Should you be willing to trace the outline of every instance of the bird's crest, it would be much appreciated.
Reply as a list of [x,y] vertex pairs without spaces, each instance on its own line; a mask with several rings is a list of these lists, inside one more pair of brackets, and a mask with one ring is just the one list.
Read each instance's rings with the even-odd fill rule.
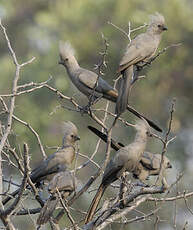
[[150,126],[149,125],[145,119],[140,119],[136,121],[135,128],[137,130],[146,130],[146,131],[150,130]]
[[70,42],[68,41],[65,42],[61,41],[59,43],[59,50],[60,54],[64,60],[70,56],[74,56],[75,55],[75,51]]
[[78,132],[77,127],[70,121],[66,121],[68,122],[64,122],[63,125],[63,130],[64,136],[69,134],[71,132],[77,134]]
[[164,16],[157,12],[154,14],[149,16],[150,18],[150,25],[153,24],[161,24],[161,25],[165,24],[165,20]]

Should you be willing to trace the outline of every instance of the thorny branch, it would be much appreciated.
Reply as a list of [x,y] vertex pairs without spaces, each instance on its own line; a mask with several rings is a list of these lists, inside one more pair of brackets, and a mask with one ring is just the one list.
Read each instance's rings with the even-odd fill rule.
[[173,141],[176,137],[174,137],[170,139],[169,140],[169,136],[171,131],[172,126],[173,116],[175,104],[175,101],[177,100],[173,99],[170,112],[170,118],[169,122],[168,129],[167,131],[164,140],[162,137],[161,139],[156,136],[155,134],[155,137],[162,141],[163,145],[162,151],[161,153],[162,157],[161,159],[159,175],[156,181],[156,184],[163,179],[164,168],[163,164],[164,166],[164,156],[167,150],[168,144]]
[[176,47],[178,47],[182,45],[182,43],[178,43],[176,44],[172,44],[164,48],[157,53],[157,55],[156,55],[147,62],[145,62],[142,64],[141,64],[137,67],[139,72],[141,70],[145,67],[148,66],[150,66],[152,62],[156,60],[159,56],[166,52],[169,48]]
[[71,214],[70,213],[69,209],[63,200],[61,195],[59,191],[58,190],[57,188],[57,193],[59,197],[60,201],[62,205],[62,206],[67,214],[68,217],[73,226],[74,230],[77,230],[77,227],[75,222]]
[[25,189],[27,182],[29,171],[29,161],[28,148],[27,144],[24,144],[23,163],[24,161],[24,175],[22,181],[22,183],[20,187],[18,195],[12,204],[9,206],[4,210],[0,210],[0,217],[4,224],[8,229],[14,229],[14,228],[10,222],[10,217],[21,201],[22,195],[25,190]]
[[128,25],[128,33],[124,30],[118,26],[114,24],[113,23],[108,21],[108,24],[112,25],[112,26],[122,33],[122,34],[126,36],[130,43],[131,41],[131,33],[144,28],[148,26],[147,25],[145,22],[144,25],[142,25],[136,28],[132,29],[131,28],[131,24],[129,20]]
[[89,101],[88,105],[90,109],[90,106],[94,103],[100,99],[94,99],[95,96],[94,96],[96,89],[98,86],[98,81],[101,75],[104,75],[103,70],[101,69],[106,68],[107,68],[107,65],[106,58],[109,45],[108,41],[107,40],[102,33],[102,39],[104,42],[104,47],[105,45],[104,51],[100,52],[101,58],[100,62],[98,63],[100,64],[95,65],[95,70],[97,70],[97,78],[95,84],[93,88],[93,91],[89,99]]
[[[22,124],[28,128],[29,128],[29,130],[33,133],[37,140],[38,144],[40,148],[40,150],[45,160],[46,156],[47,157],[42,144],[40,138],[38,134],[32,127],[30,124],[22,120],[13,114],[13,116],[12,116],[14,120],[15,120]],[[7,106],[5,102],[2,97],[1,95],[0,97],[0,101],[2,104],[4,108],[4,112],[8,114],[9,114],[9,111]]]

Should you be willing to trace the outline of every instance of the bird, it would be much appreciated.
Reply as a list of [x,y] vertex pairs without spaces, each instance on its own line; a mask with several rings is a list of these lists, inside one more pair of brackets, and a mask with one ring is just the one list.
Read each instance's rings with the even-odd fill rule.
[[30,177],[33,183],[39,184],[42,180],[46,180],[50,181],[57,172],[66,170],[72,163],[74,159],[75,155],[75,145],[76,141],[80,140],[80,137],[78,136],[78,132],[77,128],[72,122],[68,121],[69,122],[65,122],[63,126],[64,134],[62,143],[62,147],[56,152],[52,154],[46,159],[40,162],[40,163],[36,168],[32,170]]
[[115,109],[115,113],[119,116],[127,109],[128,103],[128,99],[134,74],[134,66],[139,64],[139,66],[143,63],[147,63],[155,54],[158,47],[160,43],[162,35],[162,32],[167,30],[167,27],[165,25],[165,21],[164,16],[156,12],[154,15],[150,15],[150,21],[148,26],[146,32],[138,35],[128,44],[122,57],[120,61],[119,66],[117,71],[118,75],[122,75],[119,90],[119,94],[117,100]]
[[[76,179],[72,174],[70,171],[66,170],[58,173],[53,177],[49,184],[48,191],[49,191],[51,195],[42,208],[38,217],[37,222],[38,225],[42,225],[48,222],[50,219],[59,202],[61,198],[64,199],[65,199],[72,194],[71,193],[75,190],[76,186]],[[60,197],[59,195],[60,192]]]
[[[154,153],[148,152],[144,151],[146,152],[143,152],[142,156],[138,164],[132,174],[134,178],[138,179],[142,182],[144,183],[149,177],[150,176],[154,176],[159,175],[161,161],[162,159],[162,155],[158,153]],[[92,126],[88,126],[89,130],[90,130],[94,133],[104,141],[107,142],[107,135],[104,133],[103,133],[94,127]],[[163,169],[164,171],[169,168],[172,168],[172,166],[169,159],[164,155],[163,158]],[[121,142],[117,143],[115,140],[111,139],[111,147],[115,150],[117,151],[124,146]]]
[[[49,156],[44,160],[41,161],[37,167],[33,169],[30,175],[30,178],[33,183],[38,187],[40,186],[42,181],[50,181],[54,177],[57,172],[63,171],[69,168],[71,165],[74,159],[75,155],[75,145],[76,141],[80,140],[80,137],[78,136],[78,132],[77,128],[72,122],[68,121],[63,123],[63,134],[62,147],[57,151]],[[12,193],[11,196],[3,200],[3,204],[5,204],[12,198],[10,197],[14,197],[18,194],[19,190],[20,189],[18,189]]]
[[132,173],[135,169],[139,162],[146,147],[147,139],[147,137],[151,135],[151,131],[149,126],[147,122],[144,120],[138,120],[134,126],[137,132],[134,141],[130,144],[124,147],[122,147],[117,151],[115,155],[110,161],[107,165],[103,175],[102,181],[89,208],[85,221],[86,224],[91,221],[97,208],[100,201],[107,187],[116,180],[126,171],[130,172]]
[[[140,180],[141,182],[145,182],[149,177],[150,176],[155,176],[159,175],[160,171],[160,168],[162,160],[162,155],[157,153],[145,152],[144,152],[140,161],[133,173],[133,177]],[[172,166],[168,158],[164,155],[163,156],[163,171],[165,172],[166,169],[171,168],[172,168]]]
[[[60,41],[59,45],[59,49],[60,59],[59,64],[63,65],[66,69],[68,75],[73,84],[75,85],[78,90],[88,97],[89,100],[93,101],[97,101],[97,99],[104,98],[115,103],[116,103],[118,96],[118,91],[115,89],[102,78],[92,71],[86,69],[81,67],[80,66],[76,58],[75,57],[75,51],[70,42],[64,42]],[[161,128],[157,126],[154,122],[147,118],[143,115],[138,112],[133,108],[131,106],[127,105],[127,109],[132,113],[139,118],[142,118],[146,120],[149,124],[151,126],[156,130],[160,132],[162,132]]]

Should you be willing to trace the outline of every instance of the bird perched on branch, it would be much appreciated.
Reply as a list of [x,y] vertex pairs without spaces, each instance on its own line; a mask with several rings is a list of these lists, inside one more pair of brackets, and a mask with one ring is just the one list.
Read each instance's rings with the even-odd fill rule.
[[135,128],[137,132],[134,141],[130,144],[126,146],[119,149],[116,154],[110,162],[108,163],[103,176],[102,181],[92,202],[88,211],[85,222],[86,223],[90,222],[93,217],[95,212],[102,197],[107,187],[116,180],[126,171],[133,173],[137,166],[141,158],[146,146],[147,141],[147,137],[150,136],[150,128],[148,124],[145,120],[139,120],[134,127],[136,127]]
[[[154,176],[159,175],[161,160],[162,160],[162,156],[163,155],[154,153],[148,152],[143,152],[142,156],[134,171],[133,172],[133,177],[140,180],[142,182],[146,182],[144,181],[150,177],[148,176]],[[103,133],[94,127],[90,126],[88,126],[88,128],[104,141],[107,142],[107,135]],[[112,139],[111,140],[111,146],[114,150],[118,151],[119,150],[125,146],[121,143],[118,143]],[[172,168],[172,166],[169,160],[166,156],[163,156],[163,169],[164,171],[169,168]]]
[[63,127],[64,133],[62,147],[56,152],[51,155],[46,159],[41,162],[40,163],[36,168],[32,170],[30,177],[32,181],[32,182],[37,184],[43,180],[51,180],[55,174],[57,172],[66,170],[72,163],[74,159],[75,155],[75,145],[76,141],[80,140],[80,137],[78,136],[78,132],[77,128],[72,122],[68,121],[69,122],[65,122]]
[[[56,152],[52,154],[46,159],[41,161],[39,165],[34,169],[32,171],[30,175],[30,179],[31,179],[33,183],[35,183],[37,187],[40,186],[40,182],[45,180],[49,181],[54,177],[56,173],[66,170],[72,163],[74,159],[75,155],[75,145],[76,141],[80,140],[80,137],[78,136],[78,132],[77,128],[72,122],[68,121],[63,124],[63,140],[61,149],[60,149]],[[13,197],[17,195],[19,191],[19,189],[17,190],[11,194]],[[4,204],[8,202],[11,198],[11,196],[10,196],[3,201]]]
[[163,16],[158,13],[153,14],[155,15],[150,15],[150,22],[146,32],[138,35],[129,43],[121,60],[119,64],[118,72],[122,77],[119,89],[119,94],[116,105],[115,111],[118,116],[126,110],[128,105],[128,98],[131,87],[133,77],[134,73],[134,65],[139,65],[143,63],[147,63],[155,54],[161,40],[161,36],[163,31],[167,30],[167,27],[165,25],[165,20]]
[[[60,42],[59,47],[60,59],[59,64],[61,64],[66,68],[68,75],[72,82],[77,88],[78,90],[88,97],[88,99],[92,101],[93,102],[100,98],[104,98],[113,102],[117,102],[118,92],[103,79],[95,73],[84,68],[80,67],[75,57],[75,52],[73,48],[69,42]],[[127,110],[129,111],[139,118],[144,118],[149,124],[151,126],[155,129],[160,132],[162,131],[155,123],[147,118],[143,115],[138,112],[133,108],[131,106],[127,105]]]
[[47,200],[40,212],[37,222],[38,225],[42,225],[48,222],[53,213],[57,206],[60,200],[61,199],[65,199],[75,190],[76,184],[76,180],[73,176],[69,171],[64,171],[57,173],[50,182],[49,184],[49,188],[48,189],[51,194],[50,198]]
[[[140,161],[133,173],[133,176],[143,182],[149,178],[149,176],[154,176],[159,175],[162,158],[162,155],[149,152],[144,152]],[[172,166],[169,160],[166,156],[163,156],[163,169],[164,171],[169,168],[172,168]]]

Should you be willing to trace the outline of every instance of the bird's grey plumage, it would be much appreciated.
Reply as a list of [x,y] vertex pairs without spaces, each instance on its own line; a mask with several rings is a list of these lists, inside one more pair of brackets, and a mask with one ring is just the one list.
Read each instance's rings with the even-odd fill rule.
[[[159,175],[160,167],[162,156],[161,154],[157,154],[148,152],[144,152],[140,161],[133,173],[133,176],[143,182],[151,176],[154,176]],[[166,156],[163,156],[163,169],[164,171],[169,168],[172,168],[172,166],[169,160]]]
[[[143,182],[150,176],[155,176],[159,174],[161,159],[162,158],[161,154],[159,154],[148,152],[144,152],[142,155],[141,159],[138,164],[133,173],[133,177],[139,179]],[[104,141],[107,142],[107,135],[103,133],[97,129],[91,126],[88,126],[88,128]],[[115,140],[111,139],[111,147],[115,150],[117,151],[123,147],[125,146],[121,143],[117,143]],[[172,166],[169,160],[166,156],[163,156],[163,167],[164,171],[169,168],[172,168]]]
[[[59,62],[62,64],[66,67],[67,72],[71,80],[74,84],[82,93],[88,97],[89,97],[94,93],[94,98],[92,99],[96,100],[99,97],[109,97],[112,95],[108,95],[109,90],[110,91],[114,92],[114,89],[105,81],[95,73],[86,69],[80,67],[74,55],[75,54],[74,50],[69,42],[60,42],[59,47],[61,61]],[[95,93],[93,90],[96,85]],[[98,82],[97,86],[96,86],[97,80],[98,78]]]
[[43,180],[51,180],[53,177],[57,172],[66,170],[66,168],[70,166],[73,161],[75,154],[75,145],[76,141],[80,139],[78,136],[78,132],[77,128],[72,122],[68,121],[63,124],[63,137],[62,148],[48,157],[48,158],[40,162],[40,163],[32,172],[30,176],[32,182],[37,183]]
[[[74,50],[69,42],[60,42],[59,46],[60,60],[60,64],[64,65],[67,71],[68,75],[72,82],[77,88],[77,89],[85,95],[91,100],[94,101],[99,98],[104,98],[113,102],[117,101],[118,94],[117,90],[116,90],[103,79],[93,72],[83,68],[79,66],[79,65],[75,57],[75,53]],[[126,105],[128,110],[139,118],[143,118],[147,120],[150,125],[158,131],[162,130],[150,120],[138,112],[130,106]]]
[[[72,122],[68,121],[63,124],[63,136],[62,147],[56,152],[52,154],[47,158],[46,159],[41,161],[37,167],[33,169],[30,175],[30,179],[31,179],[33,183],[35,183],[37,187],[40,186],[40,182],[46,180],[50,181],[54,176],[57,172],[63,171],[70,167],[74,159],[75,155],[75,144],[77,140],[81,140],[80,139],[78,135],[78,131],[77,128]],[[19,189],[11,193],[12,197],[13,197],[17,195],[19,191]],[[3,201],[4,204],[8,202],[11,198],[11,196],[10,196]]]
[[51,195],[50,197],[46,202],[40,212],[37,222],[38,225],[42,225],[48,222],[57,206],[59,202],[60,198],[58,192],[60,192],[61,198],[65,199],[66,198],[75,190],[76,184],[76,180],[73,176],[69,171],[64,171],[56,174],[50,182],[49,184],[49,188],[48,189]]
[[128,99],[130,91],[130,86],[131,78],[127,77],[128,76],[133,76],[133,66],[129,66],[124,72],[123,70],[122,76],[123,74],[121,81],[120,79],[119,91],[119,95],[117,99],[115,110],[115,112],[118,116],[123,112],[124,112],[127,107],[128,101],[123,99]]
[[91,204],[86,217],[85,223],[88,223],[92,219],[96,209],[105,190],[108,186],[110,184],[116,180],[121,176],[124,171],[127,171],[133,173],[138,164],[145,149],[147,141],[147,138],[150,133],[150,128],[148,124],[145,120],[140,120],[136,123],[135,128],[137,132],[134,141],[130,144],[124,147],[120,148],[115,155],[112,160],[108,163],[104,173],[102,181],[94,198]]
[[[125,111],[127,107],[126,107],[128,103],[128,96],[131,88],[131,84],[133,76],[133,66],[141,63],[142,62],[146,62],[155,55],[157,49],[159,45],[161,39],[161,35],[164,30],[166,30],[164,17],[160,14],[158,13],[154,13],[156,14],[150,16],[150,22],[148,26],[146,33],[142,33],[137,36],[130,42],[126,48],[125,52],[119,64],[118,73],[123,75],[122,76],[122,80],[124,82],[120,85],[124,86],[124,88],[119,88],[119,94],[116,105],[116,109],[115,110],[117,115],[119,115]],[[120,92],[122,91],[128,91],[126,92]]]

